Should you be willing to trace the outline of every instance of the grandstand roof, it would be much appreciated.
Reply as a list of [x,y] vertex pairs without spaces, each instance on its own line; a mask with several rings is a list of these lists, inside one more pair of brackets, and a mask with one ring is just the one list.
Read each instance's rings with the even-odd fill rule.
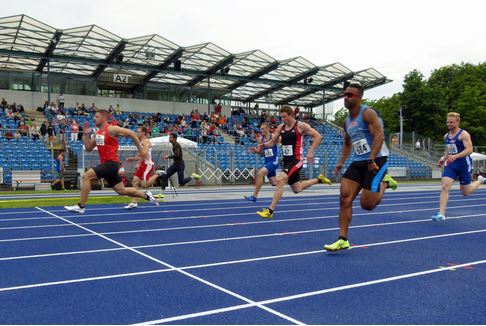
[[[96,79],[103,73],[123,72],[137,77],[139,87],[149,82],[186,87],[208,88],[208,77],[210,88],[221,94],[230,93],[233,100],[245,102],[257,102],[279,104],[289,104],[312,107],[341,98],[344,81],[352,79],[359,81],[367,89],[391,82],[384,75],[372,68],[354,72],[340,63],[319,66],[302,57],[278,60],[260,50],[256,50],[233,54],[213,43],[207,43],[182,47],[156,34],[126,39],[95,25],[82,26],[65,29],[58,29],[25,15],[18,15],[0,18],[0,69],[24,70],[42,72],[47,70],[46,66],[49,61],[49,72],[90,76]],[[180,63],[180,68],[173,64]]]

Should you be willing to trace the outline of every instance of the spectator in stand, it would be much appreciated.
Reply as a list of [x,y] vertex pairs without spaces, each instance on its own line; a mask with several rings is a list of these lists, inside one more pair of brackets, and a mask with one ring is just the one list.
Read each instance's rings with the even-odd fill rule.
[[61,150],[56,159],[56,171],[58,174],[58,178],[51,183],[51,188],[54,189],[54,186],[58,183],[62,184],[61,185],[61,190],[67,190],[65,189],[64,178],[65,168],[64,161],[65,149]]
[[14,135],[14,137],[17,142],[21,139],[21,135],[19,131],[20,130],[17,130]]
[[77,140],[79,141],[83,141],[83,129],[82,125],[80,125],[78,126],[79,130]]
[[58,112],[58,110],[57,105],[53,102],[52,102],[50,107],[50,111],[51,115],[56,116]]
[[40,132],[42,137],[44,141],[46,140],[47,132],[47,123],[48,122],[44,121],[41,126],[40,128]]
[[66,133],[67,126],[64,122],[60,122],[58,126],[59,139],[61,143],[61,144],[65,144],[67,140],[66,137],[65,133]]
[[215,109],[215,114],[219,116],[220,115],[222,114],[222,105],[220,101],[219,101]]
[[208,128],[209,130],[206,120],[203,120],[200,126],[201,131],[200,129],[202,141],[203,145],[204,144],[207,142],[208,138]]
[[27,137],[29,132],[28,127],[26,126],[24,121],[21,121],[19,125],[17,129],[17,130],[22,137]]
[[7,130],[5,136],[8,141],[9,141],[14,138],[14,135],[12,131],[11,130]]
[[58,97],[58,102],[59,110],[64,111],[65,103],[64,95],[62,92]]
[[47,133],[49,142],[53,142],[54,140],[54,136],[56,135],[54,126],[53,125],[50,121],[47,126]]
[[7,106],[6,111],[5,109],[5,114],[7,119],[14,119],[14,115],[12,110],[10,106]]
[[115,109],[114,109],[113,105],[110,105],[108,109],[108,111],[110,114],[114,114],[115,113]]
[[71,134],[70,138],[72,142],[74,142],[78,140],[79,126],[76,122],[76,120],[74,119],[72,119],[71,128]]
[[93,114],[97,111],[97,107],[96,107],[95,103],[92,103],[92,104],[88,111],[89,113],[93,113]]
[[123,123],[123,128],[129,128],[130,126],[130,119],[128,116]]
[[40,138],[40,129],[38,125],[34,122],[30,128],[29,127],[30,134],[32,138],[32,140],[36,141],[37,140]]
[[5,99],[6,98],[2,98],[1,104],[2,108],[6,109],[4,108],[6,108],[8,103],[7,102]]

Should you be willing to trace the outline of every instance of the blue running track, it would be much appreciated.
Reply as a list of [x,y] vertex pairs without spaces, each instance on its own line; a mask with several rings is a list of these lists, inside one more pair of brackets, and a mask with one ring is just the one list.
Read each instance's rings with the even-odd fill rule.
[[338,233],[338,196],[287,196],[282,199],[272,220],[262,220],[254,213],[269,204],[270,198],[251,203],[243,199],[166,202],[159,207],[144,204],[129,212],[120,205],[89,206],[85,215],[77,215],[56,207],[0,210],[0,324],[318,324],[486,324],[486,190],[481,189],[466,198],[456,191],[451,192],[446,222],[432,222],[429,217],[437,211],[439,191],[388,192],[378,208],[368,213],[355,205],[350,237],[352,249],[334,253],[324,252],[323,245],[334,241]]

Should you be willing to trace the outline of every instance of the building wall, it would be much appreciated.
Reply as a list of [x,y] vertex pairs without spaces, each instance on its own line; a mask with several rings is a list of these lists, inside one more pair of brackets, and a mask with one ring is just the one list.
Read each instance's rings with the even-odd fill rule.
[[[118,98],[64,94],[65,102],[65,107],[74,107],[77,102],[84,103],[86,107],[90,107],[92,103],[101,108],[107,108],[112,104],[115,108],[118,103],[123,111],[153,112],[157,112],[175,114],[188,114],[193,110],[197,109],[200,113],[207,112],[208,108],[207,104],[182,103],[178,102],[157,101],[136,99]],[[47,93],[23,91],[0,90],[0,98],[5,98],[9,104],[15,102],[22,105],[27,109],[35,109],[43,104],[47,99]],[[223,106],[222,114],[229,116],[231,111],[231,106]],[[59,94],[55,93],[51,93],[51,101],[57,101]],[[214,105],[211,105],[211,111],[214,111]]]

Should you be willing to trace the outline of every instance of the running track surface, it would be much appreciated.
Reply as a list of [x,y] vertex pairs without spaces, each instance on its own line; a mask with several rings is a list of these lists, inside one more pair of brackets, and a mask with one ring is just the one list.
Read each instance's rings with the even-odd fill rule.
[[157,207],[142,203],[137,210],[127,211],[118,205],[89,206],[85,215],[77,215],[56,207],[0,210],[0,324],[132,324],[137,323],[166,324],[486,324],[486,189],[481,189],[471,196],[465,198],[456,191],[451,192],[446,222],[432,222],[429,217],[437,211],[439,191],[387,192],[380,206],[370,213],[358,208],[359,198],[355,199],[354,215],[350,236],[353,249],[330,254],[322,249],[324,244],[333,242],[337,236],[338,196],[313,196],[291,195],[283,198],[271,220],[261,220],[254,212],[269,205],[270,199],[263,199],[254,204],[241,199],[174,202],[166,202]]

